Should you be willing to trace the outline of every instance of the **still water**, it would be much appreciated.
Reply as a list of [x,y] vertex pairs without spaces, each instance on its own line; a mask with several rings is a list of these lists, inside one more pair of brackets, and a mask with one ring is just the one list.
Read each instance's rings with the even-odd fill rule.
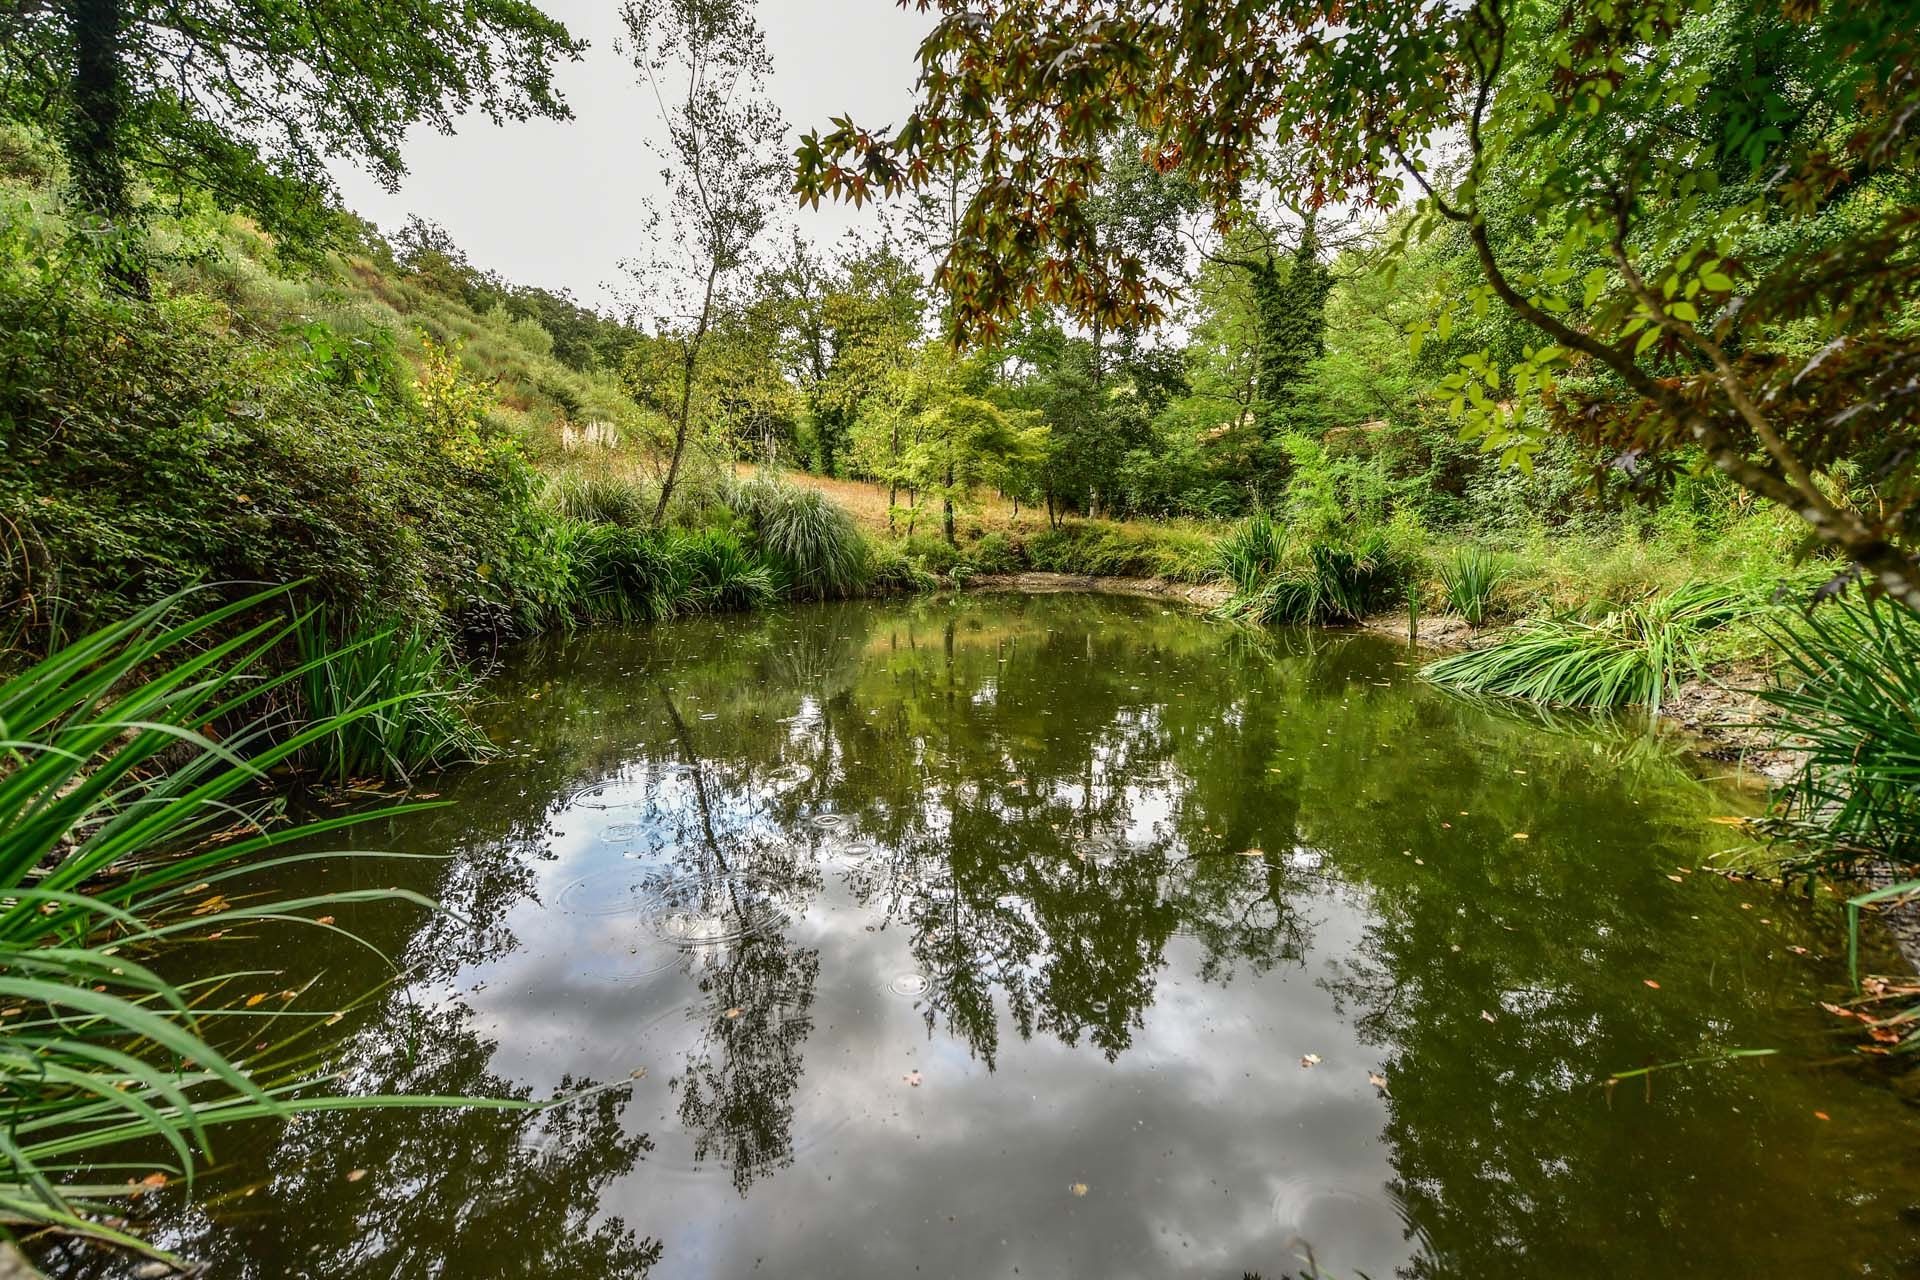
[[[339,864],[328,886],[406,884],[437,896],[451,915],[383,905],[340,918],[393,956],[402,973],[334,1030],[343,1090],[536,1096],[643,1075],[555,1112],[338,1113],[222,1138],[214,1173],[149,1205],[160,1238],[223,1277],[1154,1277],[1331,1276],[1587,1277],[1912,1274],[1920,1253],[1920,1123],[1893,1091],[1859,1075],[1818,1002],[1845,991],[1839,917],[1832,907],[1696,870],[1734,837],[1712,818],[1752,808],[1753,795],[1633,733],[1471,705],[1420,685],[1403,647],[1371,636],[1248,634],[1149,601],[1058,596],[840,605],[586,635],[512,659],[487,713],[503,759],[443,780],[444,809],[362,829],[357,844],[445,858]],[[322,1008],[382,979],[371,954],[309,930],[230,943],[221,967],[280,970]],[[1761,1046],[1782,1051],[1604,1084],[1610,1073]],[[68,1258],[69,1274],[112,1274],[114,1266]]]

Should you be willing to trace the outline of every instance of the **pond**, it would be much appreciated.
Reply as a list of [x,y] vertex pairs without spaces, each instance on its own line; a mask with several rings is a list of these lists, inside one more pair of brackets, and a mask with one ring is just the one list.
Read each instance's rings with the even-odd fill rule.
[[[1845,992],[1842,923],[1833,905],[1703,872],[1754,794],[1641,733],[1469,704],[1422,685],[1405,647],[1365,634],[1251,633],[1148,600],[1049,595],[835,605],[581,636],[511,657],[487,713],[503,759],[444,779],[445,808],[361,829],[355,844],[448,858],[334,865],[326,886],[407,884],[438,896],[449,915],[389,904],[340,914],[402,970],[328,1034],[342,1090],[536,1096],[639,1077],[546,1113],[341,1112],[219,1137],[215,1169],[144,1203],[158,1237],[224,1277],[1199,1277],[1284,1276],[1314,1263],[1328,1276],[1599,1277],[1908,1274],[1920,1255],[1920,1124],[1895,1092],[1858,1074],[1822,1001]],[[302,1003],[319,1008],[380,982],[381,962],[331,934],[296,930],[217,945],[220,970],[276,970],[230,990],[318,983]],[[77,1253],[48,1260],[59,1274],[120,1275],[131,1266]],[[1613,1073],[1700,1058],[1715,1060],[1606,1084]]]

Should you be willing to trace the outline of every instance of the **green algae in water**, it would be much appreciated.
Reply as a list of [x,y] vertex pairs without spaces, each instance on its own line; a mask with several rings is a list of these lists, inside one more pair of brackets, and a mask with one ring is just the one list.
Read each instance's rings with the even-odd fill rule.
[[[541,1114],[347,1112],[220,1135],[212,1176],[142,1203],[158,1238],[224,1277],[996,1276],[1222,1277],[1295,1271],[1307,1245],[1329,1276],[1883,1275],[1920,1258],[1920,1126],[1895,1094],[1857,1073],[1817,1002],[1845,989],[1836,911],[1696,871],[1730,836],[1710,820],[1754,801],[1636,733],[1459,701],[1415,681],[1403,648],[1368,636],[1247,633],[1138,601],[1058,596],[834,606],[587,635],[520,655],[494,684],[491,731],[512,757],[446,780],[448,808],[360,833],[358,844],[453,855],[443,864],[327,867],[331,887],[416,874],[452,915],[369,908],[347,919],[403,965],[397,984],[343,1022],[329,1057],[348,1089],[539,1095],[644,1073],[628,1087]],[[196,963],[320,976],[312,1007],[370,988],[384,971],[363,952],[302,932],[221,943]],[[72,1249],[46,1259],[56,1275],[123,1275],[131,1265]],[[1605,1084],[1611,1073],[1759,1047],[1782,1051]]]

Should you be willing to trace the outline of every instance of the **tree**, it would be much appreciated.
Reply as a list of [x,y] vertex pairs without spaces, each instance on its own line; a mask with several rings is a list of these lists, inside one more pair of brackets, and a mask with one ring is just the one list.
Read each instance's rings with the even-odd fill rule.
[[[659,331],[678,349],[678,394],[671,411],[675,437],[652,523],[663,522],[684,457],[703,345],[721,306],[728,278],[749,264],[784,184],[783,121],[764,90],[773,67],[750,0],[629,0],[622,12],[632,39],[634,63],[654,92],[669,134],[664,156],[674,165],[663,174],[670,186],[669,212],[678,251],[651,263],[629,264],[633,274],[659,289],[669,313],[659,318]],[[663,243],[657,210],[649,233],[654,244]]]
[[[854,198],[934,185],[958,169],[979,183],[937,277],[953,296],[956,333],[990,337],[1038,298],[1082,314],[1157,318],[1171,286],[1094,245],[1085,197],[1102,172],[1101,141],[1126,121],[1148,130],[1156,165],[1186,172],[1227,222],[1262,184],[1300,205],[1417,203],[1414,234],[1450,222],[1468,241],[1482,278],[1462,302],[1479,312],[1503,307],[1534,333],[1515,360],[1468,352],[1450,390],[1469,432],[1523,467],[1551,434],[1571,435],[1617,452],[1623,466],[1708,464],[1805,520],[1812,540],[1850,557],[1870,586],[1920,608],[1920,491],[1919,339],[1908,321],[1920,299],[1920,35],[1901,6],[1858,0],[1759,6],[1743,0],[1478,0],[1466,5],[1353,4],[1348,0],[1220,0],[1145,8],[1112,0],[1010,0],[983,14],[965,0],[922,0],[942,16],[922,48],[921,104],[897,130],[869,132],[846,120],[801,144],[799,195]],[[1452,148],[1460,164],[1444,179],[1430,165]],[[1436,335],[1451,330],[1452,305],[1430,322]],[[1848,493],[1840,475],[1852,467],[1867,485]]]
[[214,0],[189,6],[155,0],[53,0],[10,5],[0,20],[0,101],[14,118],[53,124],[66,153],[74,195],[83,208],[115,224],[127,224],[138,211],[137,183],[182,190],[198,187],[247,212],[283,241],[310,242],[327,230],[328,158],[348,158],[364,165],[391,190],[405,170],[400,151],[407,129],[421,122],[449,132],[456,115],[476,110],[498,120],[569,116],[552,80],[555,62],[576,57],[585,46],[528,0],[400,0],[333,0],[301,5]]

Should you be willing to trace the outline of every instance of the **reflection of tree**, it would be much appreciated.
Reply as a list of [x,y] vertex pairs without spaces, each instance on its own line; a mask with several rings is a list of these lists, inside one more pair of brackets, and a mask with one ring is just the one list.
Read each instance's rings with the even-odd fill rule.
[[812,869],[798,867],[788,844],[786,857],[772,857],[717,817],[706,760],[695,748],[691,732],[672,695],[663,686],[658,689],[681,757],[689,772],[699,839],[680,861],[697,860],[694,886],[702,919],[713,922],[718,943],[699,949],[694,956],[699,988],[707,1000],[705,1030],[674,1085],[680,1092],[679,1119],[693,1139],[696,1162],[717,1156],[730,1171],[736,1189],[744,1194],[759,1176],[786,1163],[792,1152],[793,1097],[803,1072],[802,1050],[812,1027],[810,1012],[819,968],[818,952],[791,948],[771,926],[778,916],[768,890],[792,892],[798,883],[812,881]]
[[818,952],[791,948],[778,938],[751,937],[703,957],[698,985],[709,1001],[704,1031],[675,1084],[680,1093],[679,1118],[693,1140],[696,1161],[717,1158],[730,1170],[734,1185],[743,1195],[758,1177],[788,1162],[792,1151],[793,1097],[803,1072],[802,1048],[813,1027],[810,1012],[819,966]]
[[[660,1244],[597,1212],[599,1190],[631,1169],[652,1143],[623,1129],[624,1092],[608,1090],[551,1110],[525,1114],[478,1110],[341,1111],[310,1114],[262,1135],[274,1148],[267,1180],[192,1204],[182,1223],[161,1234],[160,1241],[223,1277],[455,1276],[481,1278],[643,1276],[660,1259]],[[454,1005],[415,1013],[401,1034],[391,1018],[369,1027],[345,1047],[344,1058],[361,1064],[343,1086],[349,1093],[395,1091],[483,1097],[527,1096],[488,1070],[494,1045],[468,1030],[465,1009]],[[238,1136],[229,1133],[218,1149],[228,1155]]]

